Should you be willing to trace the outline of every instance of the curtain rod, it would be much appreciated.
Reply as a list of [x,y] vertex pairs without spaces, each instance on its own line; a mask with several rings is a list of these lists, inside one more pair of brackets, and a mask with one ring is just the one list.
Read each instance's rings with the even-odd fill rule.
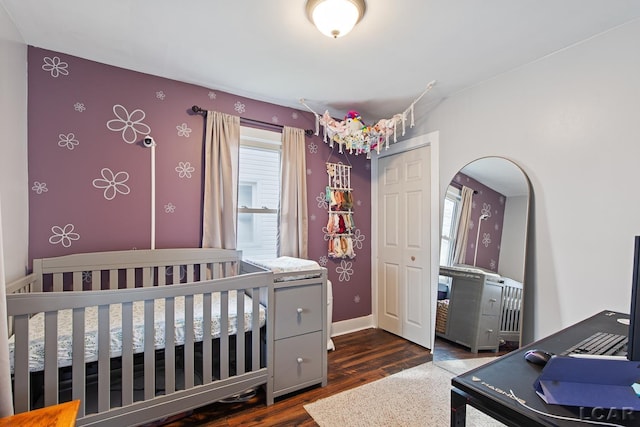
[[[244,124],[250,124],[275,128],[282,130],[284,126],[278,124],[251,119],[240,117],[240,122]],[[194,113],[198,114],[202,114],[206,115],[207,110],[203,109],[195,104],[191,109]],[[306,136],[311,136],[314,134],[314,130],[306,129],[304,132]]]

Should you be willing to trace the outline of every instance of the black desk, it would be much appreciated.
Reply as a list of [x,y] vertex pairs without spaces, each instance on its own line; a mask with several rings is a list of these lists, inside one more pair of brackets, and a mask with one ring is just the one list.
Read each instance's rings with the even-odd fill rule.
[[466,406],[468,404],[509,426],[568,426],[575,427],[578,423],[570,421],[564,421],[538,414],[522,406],[509,395],[511,390],[520,399],[524,400],[527,405],[544,413],[579,419],[606,422],[628,426],[640,426],[640,412],[629,413],[622,410],[610,413],[609,410],[548,405],[536,394],[533,385],[543,368],[524,360],[524,354],[528,349],[536,348],[559,354],[575,344],[600,331],[626,335],[629,327],[616,320],[630,318],[626,314],[609,311],[604,311],[577,324],[562,330],[548,337],[499,358],[494,361],[452,379],[451,402],[451,426],[465,426]]

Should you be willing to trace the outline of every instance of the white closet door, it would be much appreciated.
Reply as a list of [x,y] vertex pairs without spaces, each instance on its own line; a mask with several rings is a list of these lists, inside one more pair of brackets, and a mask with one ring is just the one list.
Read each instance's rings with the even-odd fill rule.
[[378,164],[378,189],[379,217],[377,229],[378,243],[378,323],[379,327],[425,347],[431,347],[432,338],[431,315],[431,266],[432,262],[431,243],[431,146],[424,146],[412,150],[380,158]]

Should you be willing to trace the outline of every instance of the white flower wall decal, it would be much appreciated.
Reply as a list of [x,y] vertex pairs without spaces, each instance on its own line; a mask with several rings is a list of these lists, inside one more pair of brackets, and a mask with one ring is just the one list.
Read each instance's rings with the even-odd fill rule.
[[336,273],[340,274],[339,275],[339,281],[341,282],[346,281],[350,281],[351,276],[353,275],[354,271],[352,268],[353,263],[350,261],[342,260],[340,264],[336,269]]
[[76,138],[74,133],[69,133],[67,134],[59,134],[59,138],[58,145],[61,147],[65,147],[70,150],[74,150],[75,146],[79,145],[79,141]]
[[130,114],[124,106],[117,104],[113,106],[113,113],[117,118],[108,121],[106,125],[109,130],[116,132],[122,132],[122,137],[125,142],[129,144],[134,144],[139,137],[139,135],[147,135],[151,133],[151,129],[149,126],[142,122],[146,115],[144,111],[140,109],[135,109]]
[[173,203],[169,202],[169,203],[164,205],[165,213],[175,213],[176,207]]
[[491,240],[490,233],[483,233],[482,242],[486,249],[487,248],[491,242]]
[[483,215],[487,215],[487,217],[491,217],[492,215],[491,208],[491,204],[483,203],[483,207],[481,210],[481,214]]
[[298,117],[298,116],[297,112],[293,111],[295,112],[292,112],[291,116],[293,119],[297,119]]
[[272,116],[272,122],[277,124],[279,121],[279,120],[278,116]]
[[166,94],[161,90],[156,92],[156,98],[163,101],[166,97]]
[[41,194],[45,192],[48,192],[47,184],[43,182],[34,181],[33,185],[31,189],[37,194]]
[[318,208],[327,210],[329,206],[327,201],[326,198],[326,194],[325,192],[321,192],[316,198]]
[[67,76],[69,73],[67,69],[69,64],[61,60],[57,55],[53,57],[43,57],[44,64],[42,66],[42,70],[46,71],[50,73],[52,77],[56,78],[60,76]]
[[191,166],[190,162],[179,162],[179,164],[175,169],[178,174],[180,178],[191,178],[192,174],[195,170],[196,169],[192,166]]
[[186,137],[189,138],[191,131],[192,133],[192,129],[188,127],[186,123],[182,123],[181,125],[176,126],[178,136]]
[[50,227],[53,235],[49,237],[49,242],[52,244],[62,244],[63,247],[68,248],[71,246],[72,242],[80,239],[80,235],[74,231],[74,224],[67,224],[63,227],[57,226]]
[[209,99],[211,100],[215,100],[217,96],[215,92],[213,91],[209,91],[208,94]]
[[312,142],[308,144],[308,149],[311,154],[314,154],[318,152],[318,145],[313,142]]
[[320,257],[318,262],[321,266],[326,267],[326,266],[328,262],[328,257],[323,255],[323,256]]
[[244,104],[239,101],[237,101],[234,105],[234,110],[239,113],[244,113],[246,112],[246,108],[245,104]]
[[127,172],[121,171],[115,174],[108,168],[103,168],[101,171],[102,178],[94,179],[93,184],[94,188],[104,189],[104,197],[108,200],[113,200],[118,193],[125,195],[130,194],[130,188],[125,183],[129,180],[129,175]]
[[365,239],[365,235],[361,233],[360,229],[356,229],[352,237],[353,247],[356,249],[362,249],[363,247],[363,243]]
[[74,110],[81,113],[85,111],[86,109],[84,103],[80,102],[76,102],[74,105]]

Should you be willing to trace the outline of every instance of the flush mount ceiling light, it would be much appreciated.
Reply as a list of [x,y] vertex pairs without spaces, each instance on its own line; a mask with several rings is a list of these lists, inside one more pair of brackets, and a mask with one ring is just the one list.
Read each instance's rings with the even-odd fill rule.
[[350,32],[353,28],[362,18],[365,12],[366,6],[364,0],[307,0],[306,9],[308,17],[321,33],[333,38],[341,37]]

